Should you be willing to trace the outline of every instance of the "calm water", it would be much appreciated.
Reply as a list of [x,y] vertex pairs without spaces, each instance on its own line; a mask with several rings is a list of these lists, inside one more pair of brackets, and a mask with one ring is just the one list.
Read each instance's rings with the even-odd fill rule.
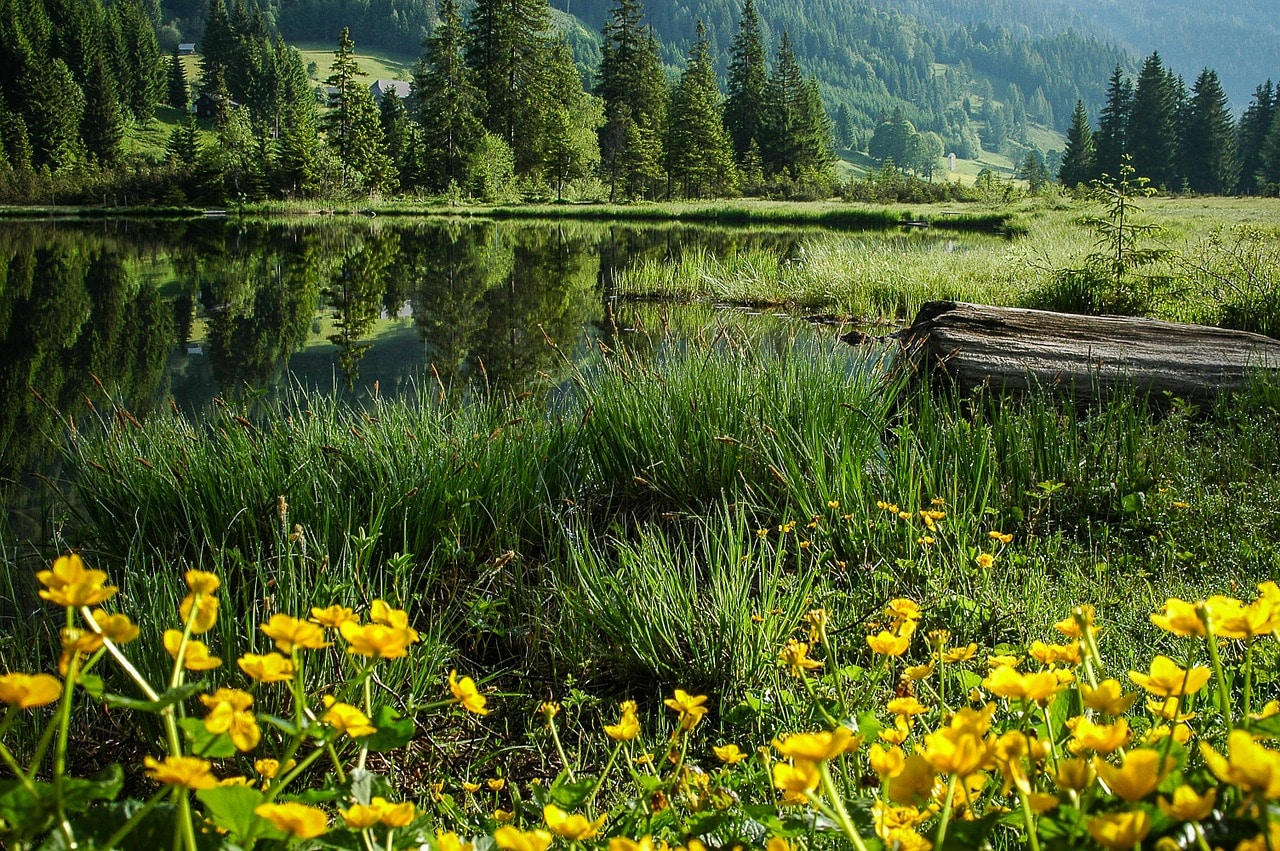
[[[692,345],[708,345],[722,326],[747,325],[760,345],[782,348],[832,344],[834,332],[793,319],[699,306],[641,304],[614,299],[613,276],[631,263],[674,260],[687,250],[714,254],[762,248],[789,257],[803,244],[830,237],[819,230],[551,222],[504,222],[304,217],[275,223],[217,219],[185,221],[0,222],[0,488],[8,502],[11,533],[45,518],[44,497],[29,471],[46,463],[53,438],[65,433],[61,417],[91,418],[109,394],[140,418],[168,405],[196,415],[216,398],[245,400],[249,410],[283,389],[298,386],[339,394],[353,401],[408,392],[426,383],[461,395],[477,385],[515,390],[565,381],[573,364],[602,345],[639,354],[674,334]],[[901,236],[887,233],[866,236],[890,244]]]

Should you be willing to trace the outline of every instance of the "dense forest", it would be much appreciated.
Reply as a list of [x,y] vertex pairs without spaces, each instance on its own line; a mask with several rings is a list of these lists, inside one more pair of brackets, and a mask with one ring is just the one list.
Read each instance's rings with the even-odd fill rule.
[[[548,0],[438,0],[412,76],[394,92],[370,85],[355,56],[355,27],[342,27],[328,72],[307,65],[281,32],[299,10],[348,9],[358,25],[369,28],[378,13],[413,30],[410,0],[334,3],[329,0],[0,0],[0,199],[224,204],[266,198],[330,198],[387,195],[471,197],[489,200],[583,197],[617,200],[748,196],[827,197],[843,188],[834,169],[837,149],[866,153],[891,178],[903,171],[915,182],[907,196],[949,197],[961,187],[928,183],[944,155],[973,158],[992,150],[1012,158],[1034,191],[1056,174],[1069,187],[1131,166],[1156,187],[1210,193],[1271,192],[1280,181],[1279,93],[1269,80],[1258,87],[1237,125],[1218,73],[1204,68],[1190,86],[1154,53],[1133,74],[1118,51],[1072,33],[1022,39],[983,23],[942,32],[862,2],[767,6],[750,0],[730,19],[709,4],[707,20],[676,4],[647,8],[638,0],[584,0],[574,12],[590,22],[603,10],[590,51],[576,48]],[[180,117],[162,153],[139,153],[129,140],[162,103]],[[180,55],[166,43],[199,28],[198,74],[189,81]],[[1033,125],[1066,127],[1067,151],[1041,151],[1028,135]],[[673,58],[670,32],[687,24],[684,53]],[[600,57],[584,69],[583,55]]]

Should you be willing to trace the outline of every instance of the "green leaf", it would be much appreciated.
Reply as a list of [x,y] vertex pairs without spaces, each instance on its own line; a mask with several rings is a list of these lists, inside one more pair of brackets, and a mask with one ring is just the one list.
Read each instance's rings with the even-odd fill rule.
[[105,686],[101,677],[93,674],[79,674],[76,680],[76,684],[86,692],[91,697],[95,699],[102,699],[105,690]]
[[93,801],[112,801],[118,796],[123,786],[124,774],[120,764],[112,764],[99,771],[89,778],[65,778],[63,787],[64,803],[67,811],[78,812],[86,810]]
[[161,694],[156,701],[130,698],[110,693],[102,694],[102,699],[108,706],[128,709],[134,711],[154,713],[183,700],[190,696],[206,689],[209,684],[205,679],[197,682],[187,683],[168,690]]
[[[107,840],[142,807],[141,801],[129,800],[92,807],[84,813],[72,818],[72,826],[81,847],[104,847]],[[172,847],[177,814],[176,806],[162,803],[148,812],[125,838],[114,848],[118,851],[153,851]],[[203,851],[211,851],[220,845],[217,837],[207,834],[197,834],[197,848]]]
[[289,737],[297,736],[302,732],[300,728],[290,720],[277,716],[265,713],[257,715],[259,721],[274,727]]
[[50,827],[53,821],[54,800],[52,787],[46,783],[34,783],[35,795],[19,782],[15,781],[0,781],[0,819],[15,827],[17,836],[29,839],[39,835]]
[[219,758],[233,756],[237,751],[229,736],[226,732],[215,734],[210,732],[206,729],[202,720],[195,718],[183,718],[178,722],[188,743],[190,752],[194,755],[206,758]]
[[246,786],[219,786],[197,792],[197,797],[205,806],[206,814],[215,825],[228,831],[237,838],[244,838],[252,829],[254,836],[262,838],[283,838],[285,834],[254,813],[254,809],[265,801],[265,794],[258,789]]
[[580,807],[595,786],[596,779],[591,777],[581,777],[573,782],[555,784],[550,791],[550,799],[564,810],[574,810]]
[[404,718],[392,707],[384,705],[378,707],[372,720],[373,725],[377,728],[377,732],[369,736],[358,739],[359,743],[373,752],[384,752],[403,747],[411,740],[414,732],[414,724],[412,718]]

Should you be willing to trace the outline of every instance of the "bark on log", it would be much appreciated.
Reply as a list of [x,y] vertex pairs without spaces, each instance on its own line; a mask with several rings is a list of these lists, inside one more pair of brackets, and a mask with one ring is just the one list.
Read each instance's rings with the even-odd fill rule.
[[955,302],[930,302],[923,305],[911,326],[896,333],[917,369],[949,379],[965,391],[981,386],[1017,391],[1047,387],[1070,395],[1082,403],[1089,403],[1120,389],[1172,394],[1193,401],[1208,401],[1225,391],[1240,389],[1258,370],[1280,371],[1280,341],[1256,334],[1211,327],[1114,316],[1087,316]]

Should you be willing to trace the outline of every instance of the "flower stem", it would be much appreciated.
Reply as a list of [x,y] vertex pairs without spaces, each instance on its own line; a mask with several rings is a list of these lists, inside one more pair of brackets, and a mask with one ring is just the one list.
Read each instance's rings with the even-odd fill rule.
[[1024,822],[1026,828],[1027,834],[1028,845],[1031,851],[1039,851],[1039,846],[1033,813],[1030,804],[1030,799],[1027,792],[1020,788],[1018,790]]
[[947,791],[934,842],[934,848],[941,848],[945,840],[947,829],[952,812],[954,800],[959,778],[958,774],[952,773],[949,778]]
[[843,799],[830,773],[828,762],[824,761],[819,763],[819,770],[821,781],[821,786],[835,820],[857,851],[868,851],[863,839],[852,821],[844,804]]

